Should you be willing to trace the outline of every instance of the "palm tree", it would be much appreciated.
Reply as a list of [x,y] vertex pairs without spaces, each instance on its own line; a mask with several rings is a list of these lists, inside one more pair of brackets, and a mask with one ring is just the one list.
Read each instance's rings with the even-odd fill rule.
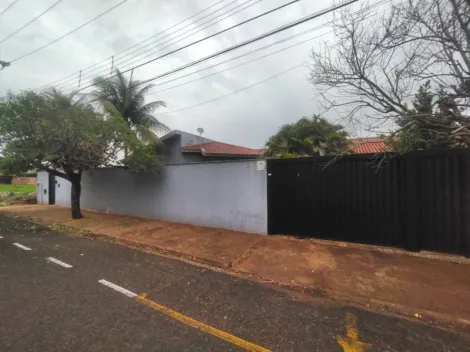
[[147,84],[143,81],[132,80],[132,72],[130,78],[126,79],[120,71],[116,70],[116,75],[111,78],[99,77],[94,80],[95,91],[91,93],[92,100],[97,101],[103,104],[107,102],[111,103],[128,124],[130,128],[135,129],[139,127],[145,127],[155,132],[162,131],[169,131],[168,127],[159,121],[152,113],[160,107],[164,107],[167,105],[162,101],[155,101],[146,103],[145,99],[150,89],[155,86],[152,84]]
[[60,107],[67,108],[85,103],[85,96],[83,95],[79,96],[77,92],[72,92],[68,94],[65,94],[55,88],[51,88],[44,93],[49,99],[56,102]]
[[348,145],[347,134],[341,125],[336,125],[332,124],[325,119],[315,115],[311,118],[302,118],[295,123],[281,126],[277,134],[270,137],[266,143],[266,149],[265,153],[267,156],[282,157],[291,157],[323,155],[331,155],[338,154],[345,151]]

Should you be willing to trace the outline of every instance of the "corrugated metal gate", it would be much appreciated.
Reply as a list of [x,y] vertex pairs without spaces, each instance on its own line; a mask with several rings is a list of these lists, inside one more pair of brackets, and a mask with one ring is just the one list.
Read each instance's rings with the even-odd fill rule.
[[383,155],[350,155],[335,160],[331,157],[268,160],[268,234],[286,234],[363,243],[401,247],[413,250],[425,249],[446,252],[470,254],[470,150],[456,150],[415,152],[396,156],[388,156],[377,166]]

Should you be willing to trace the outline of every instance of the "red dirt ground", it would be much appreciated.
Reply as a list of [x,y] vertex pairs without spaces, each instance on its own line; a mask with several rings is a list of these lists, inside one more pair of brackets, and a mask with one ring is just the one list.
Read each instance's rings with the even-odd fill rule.
[[470,261],[459,263],[408,255],[404,252],[392,251],[387,252],[376,250],[369,246],[347,245],[338,245],[333,242],[250,234],[226,230],[91,211],[83,211],[85,218],[78,220],[70,220],[70,209],[55,206],[21,205],[0,208],[0,211],[15,215],[48,225],[55,223],[96,234],[108,236],[130,243],[167,251],[190,259],[233,270],[267,281],[324,292],[326,295],[358,302],[378,302],[403,307],[411,314],[420,311],[470,325]]

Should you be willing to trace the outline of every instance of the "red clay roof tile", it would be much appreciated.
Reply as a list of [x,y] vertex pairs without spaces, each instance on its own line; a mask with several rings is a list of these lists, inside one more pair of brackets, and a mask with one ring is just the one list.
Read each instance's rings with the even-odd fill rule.
[[360,138],[352,139],[351,142],[352,146],[350,148],[352,152],[360,154],[373,153],[382,153],[388,151],[388,149],[385,143],[385,139],[374,137],[372,138]]
[[217,155],[240,156],[259,156],[263,155],[264,151],[263,149],[254,149],[233,145],[220,142],[210,142],[206,143],[193,145],[188,145],[183,147],[183,152],[201,152],[205,155]]

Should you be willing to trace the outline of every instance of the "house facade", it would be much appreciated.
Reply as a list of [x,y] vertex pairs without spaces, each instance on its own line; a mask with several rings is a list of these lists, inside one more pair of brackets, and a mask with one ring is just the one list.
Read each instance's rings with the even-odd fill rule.
[[160,138],[164,145],[162,159],[164,163],[169,165],[174,164],[196,163],[214,161],[224,161],[243,160],[260,158],[264,154],[264,149],[252,149],[220,142],[197,135],[178,130],[174,130]]

